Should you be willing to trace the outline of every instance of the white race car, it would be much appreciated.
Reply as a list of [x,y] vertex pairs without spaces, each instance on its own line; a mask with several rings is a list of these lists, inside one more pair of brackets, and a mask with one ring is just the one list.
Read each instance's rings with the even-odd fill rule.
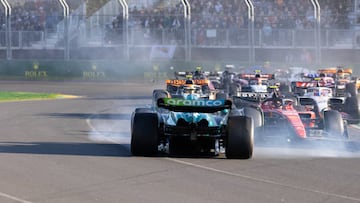
[[305,93],[304,94],[304,95],[299,97],[299,104],[302,105],[309,105],[309,100],[314,100],[312,101],[316,102],[318,109],[319,112],[328,108],[328,103],[331,97],[332,99],[333,97],[333,91],[331,88],[325,87],[309,87]]
[[334,97],[334,93],[332,88],[326,87],[309,87],[303,96],[297,96],[298,102],[298,106],[305,107],[305,109],[313,111],[316,115],[317,118],[322,118],[325,110],[331,109],[336,110],[340,112],[344,120],[345,120],[349,123],[354,124],[358,124],[360,121],[359,100],[357,95],[346,94],[346,97]]

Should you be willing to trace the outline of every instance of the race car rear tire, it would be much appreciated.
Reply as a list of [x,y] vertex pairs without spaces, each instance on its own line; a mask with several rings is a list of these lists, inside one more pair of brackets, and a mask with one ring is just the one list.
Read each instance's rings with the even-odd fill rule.
[[162,98],[166,98],[170,97],[170,95],[168,91],[161,89],[157,89],[153,90],[153,98],[156,102],[158,100],[156,99]]
[[157,107],[157,100],[161,98],[169,98],[170,96],[168,92],[164,90],[160,89],[157,89],[153,90],[153,106],[156,107]]
[[324,111],[324,128],[325,132],[329,133],[330,136],[343,136],[347,133],[345,133],[345,129],[344,122],[341,115],[338,111],[332,110],[326,110],[328,111]]
[[218,93],[216,93],[216,100],[221,100],[221,99],[225,100],[229,97],[228,96],[226,93],[220,92]]
[[356,96],[351,96],[353,97],[347,97],[345,100],[344,106],[345,108],[345,112],[350,115],[351,115],[351,120],[348,120],[348,123],[351,124],[359,124],[360,122],[360,114],[359,101],[360,97]]
[[149,113],[154,112],[149,108],[136,108],[134,112],[135,113]]
[[132,113],[131,118],[131,130],[133,127],[133,123],[135,114],[140,113],[152,113],[153,111],[152,109],[148,108],[136,108],[134,112]]
[[231,116],[228,118],[227,129],[227,133],[225,153],[227,159],[248,159],[252,157],[254,144],[254,128],[253,119],[249,117],[241,116]]
[[241,86],[239,86],[236,84],[231,84],[230,88],[231,86],[229,94],[230,96],[237,95],[238,92],[241,92]]
[[354,83],[347,83],[345,87],[345,91],[351,95],[351,97],[356,97],[357,91],[356,84]]
[[254,137],[256,138],[260,138],[261,136],[264,124],[264,117],[263,112],[259,109],[258,109],[251,107],[246,107],[245,106],[244,111],[245,116],[249,117],[253,119],[254,131]]
[[260,127],[264,125],[264,119],[262,111],[259,109],[258,109],[251,107],[244,107],[244,112],[245,116],[249,117],[253,119],[253,123],[255,128]]
[[159,119],[157,113],[145,112],[138,112],[140,113],[135,113],[132,119],[131,140],[131,153],[136,156],[152,156],[156,155],[158,150],[159,136]]

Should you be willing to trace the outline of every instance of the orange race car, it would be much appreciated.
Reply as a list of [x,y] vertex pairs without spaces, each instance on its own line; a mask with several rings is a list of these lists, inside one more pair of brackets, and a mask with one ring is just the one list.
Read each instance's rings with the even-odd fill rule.
[[215,90],[215,89],[212,84],[208,79],[192,79],[190,76],[186,79],[170,79],[166,80],[166,90],[171,94],[176,94],[179,88],[185,86],[193,85],[197,85],[201,86],[201,88],[204,94],[210,93],[210,92]]
[[[339,67],[324,68],[317,71],[321,78],[322,77],[330,77],[334,78],[335,82],[335,84],[334,91],[336,96],[344,96],[345,92],[345,91],[350,92],[355,92],[353,93],[359,92],[360,88],[360,80],[352,76],[353,72],[354,71],[350,68],[344,68],[339,66]],[[346,85],[352,83],[356,85]]]
[[198,92],[201,98],[215,99],[217,96],[217,92],[213,85],[209,79],[193,79],[192,74],[187,74],[184,79],[169,79],[165,81],[166,83],[166,92],[172,97],[176,97],[181,96],[182,92],[183,89],[190,86],[194,86],[198,88]]

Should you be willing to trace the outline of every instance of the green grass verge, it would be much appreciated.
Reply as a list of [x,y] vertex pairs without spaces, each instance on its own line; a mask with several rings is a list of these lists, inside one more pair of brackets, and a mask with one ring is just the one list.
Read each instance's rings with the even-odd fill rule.
[[10,101],[25,100],[29,100],[48,99],[54,99],[59,98],[62,96],[58,94],[48,93],[43,93],[25,92],[4,92],[0,91],[0,101]]

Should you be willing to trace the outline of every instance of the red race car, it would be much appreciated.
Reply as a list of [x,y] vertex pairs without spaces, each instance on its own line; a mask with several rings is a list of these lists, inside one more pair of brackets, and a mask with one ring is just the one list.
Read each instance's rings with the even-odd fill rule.
[[292,141],[302,139],[318,137],[325,138],[323,137],[340,138],[347,138],[347,126],[342,117],[341,113],[335,110],[327,110],[323,111],[320,117],[317,117],[312,106],[302,106],[296,109],[293,105],[294,100],[272,97],[274,98],[268,98],[261,102],[261,108],[264,113],[264,129],[261,137],[270,136],[278,136],[285,137],[288,141]]
[[270,138],[271,139],[275,138],[284,139],[290,142],[294,142],[311,138],[337,138],[342,139],[348,137],[347,132],[347,126],[345,121],[344,121],[340,112],[335,110],[326,110],[322,111],[320,116],[317,116],[314,110],[314,106],[308,105],[294,106],[294,100],[278,96],[274,93],[270,96],[261,94],[251,93],[252,95],[247,94],[242,94],[243,97],[237,97],[234,102],[237,104],[237,108],[241,108],[245,106],[258,106],[263,113],[263,118],[252,117],[256,123],[262,122],[263,123],[255,126],[261,126],[256,129],[255,136],[261,140]]

